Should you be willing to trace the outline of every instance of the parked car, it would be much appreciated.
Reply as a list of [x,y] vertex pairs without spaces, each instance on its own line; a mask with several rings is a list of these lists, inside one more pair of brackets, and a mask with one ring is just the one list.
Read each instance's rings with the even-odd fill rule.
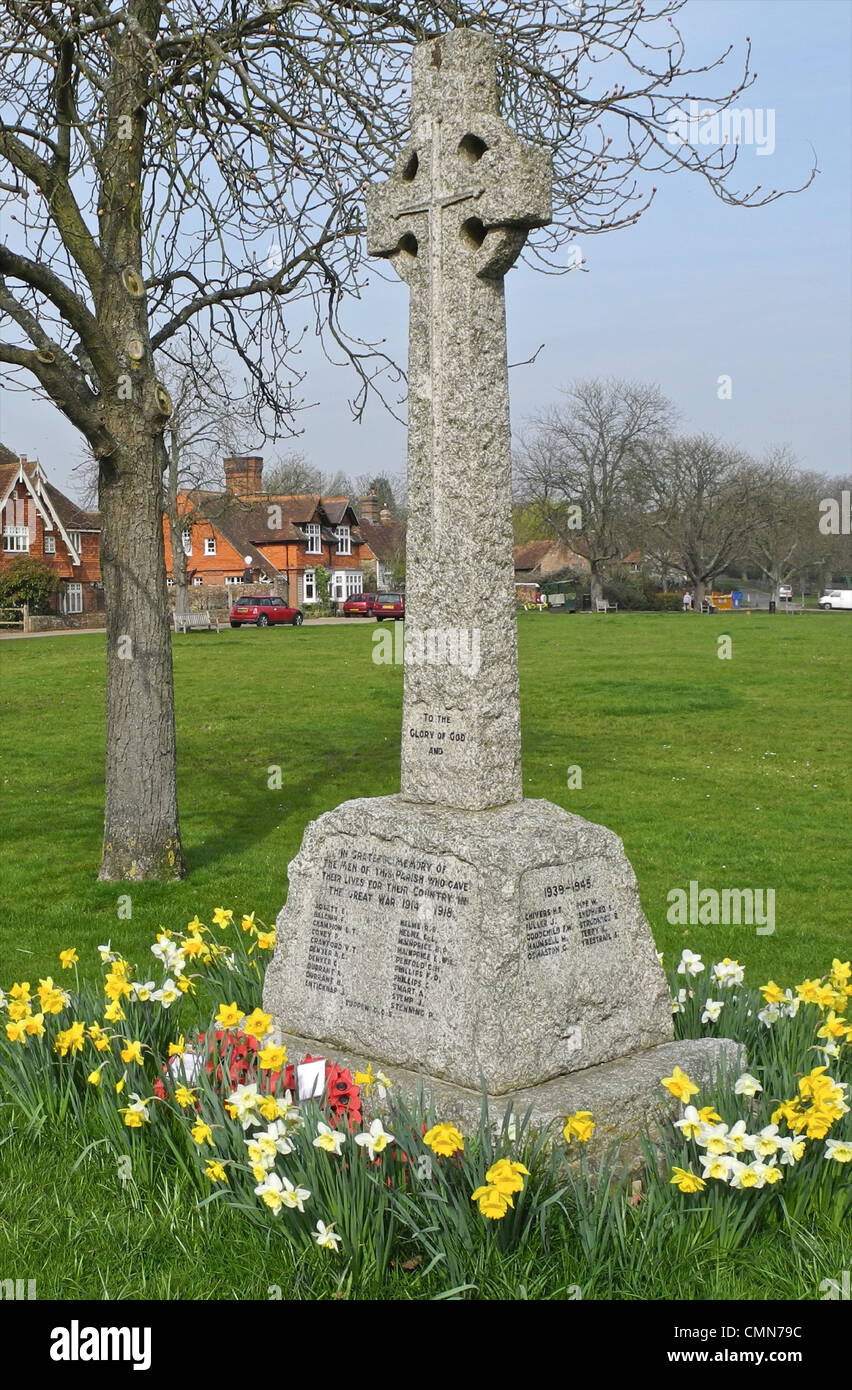
[[299,609],[287,606],[280,597],[272,595],[246,595],[237,599],[230,612],[229,618],[231,627],[235,628],[247,624],[263,627],[272,624],[290,624],[297,627],[303,623],[303,613]]
[[342,608],[343,616],[367,616],[371,613],[376,596],[372,593],[361,592],[352,595],[345,600]]
[[831,589],[825,591],[818,599],[819,607],[826,610],[837,609],[852,610],[852,589]]
[[781,600],[792,600],[793,596],[793,589],[791,585],[782,584],[779,587],[778,593]]
[[377,621],[382,621],[386,618],[396,620],[405,619],[405,606],[404,595],[400,593],[381,593],[376,595],[373,603],[372,612]]

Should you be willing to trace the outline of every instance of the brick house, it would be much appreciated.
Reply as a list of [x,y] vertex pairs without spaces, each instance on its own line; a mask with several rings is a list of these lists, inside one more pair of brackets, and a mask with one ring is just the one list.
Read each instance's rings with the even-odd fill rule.
[[[309,607],[320,599],[316,570],[322,567],[330,573],[329,596],[338,602],[363,589],[365,571],[376,567],[377,557],[369,544],[351,500],[344,497],[321,497],[315,494],[278,496],[262,493],[262,458],[254,456],[224,459],[225,491],[194,490],[179,494],[178,509],[185,520],[182,537],[190,586],[242,586],[248,568],[253,585],[268,584],[292,605]],[[163,517],[168,583],[173,584],[170,522]]]
[[24,555],[42,560],[51,567],[60,583],[59,591],[52,597],[51,604],[56,612],[69,615],[102,611],[103,601],[99,553],[100,525],[98,514],[84,511],[49,482],[38,461],[20,457],[0,444],[0,516],[2,520],[2,547],[0,551],[0,570]]

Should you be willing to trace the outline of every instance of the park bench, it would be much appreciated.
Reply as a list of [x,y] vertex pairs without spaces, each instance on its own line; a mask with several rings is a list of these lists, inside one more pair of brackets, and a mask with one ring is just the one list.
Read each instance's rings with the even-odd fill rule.
[[617,611],[618,607],[617,603],[610,603],[605,600],[596,600],[596,612],[601,613],[606,613],[610,611]]
[[185,633],[189,631],[214,630],[214,623],[216,633],[219,633],[219,619],[212,616],[209,609],[179,614],[176,610],[173,615],[175,632],[183,631]]

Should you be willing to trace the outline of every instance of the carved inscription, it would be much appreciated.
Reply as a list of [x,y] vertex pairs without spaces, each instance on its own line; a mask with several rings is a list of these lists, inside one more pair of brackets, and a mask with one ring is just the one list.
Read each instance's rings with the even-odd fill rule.
[[417,750],[429,759],[449,758],[456,763],[459,756],[471,748],[472,733],[467,721],[455,711],[430,711],[418,706],[414,710],[405,737],[410,750]]
[[599,896],[590,873],[570,869],[567,865],[535,870],[524,876],[523,921],[527,960],[532,961],[560,955],[572,950],[596,946],[616,939],[618,935],[618,910]]
[[[470,902],[471,879],[464,876],[464,866],[431,855],[375,850],[342,843],[326,854],[321,875],[321,888],[315,898],[304,980],[306,988],[341,996],[342,1005],[381,1018],[404,1014],[432,1019],[440,1016],[430,1008],[446,967],[454,963],[450,948],[458,921]],[[387,936],[390,961],[373,960],[370,975],[378,983],[374,999],[355,998],[353,979],[365,973],[357,967],[359,944],[377,915],[387,919],[392,929]],[[389,979],[389,991],[378,984]]]

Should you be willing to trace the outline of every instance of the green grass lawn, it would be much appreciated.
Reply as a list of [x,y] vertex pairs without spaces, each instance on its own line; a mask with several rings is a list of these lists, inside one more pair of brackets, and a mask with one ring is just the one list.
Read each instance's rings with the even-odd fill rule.
[[[729,955],[744,961],[751,984],[772,975],[784,984],[826,971],[834,955],[848,956],[850,693],[852,624],[843,616],[617,614],[603,617],[528,614],[519,623],[525,792],[612,827],[624,839],[658,945],[671,954],[686,945],[714,959]],[[398,789],[402,669],[372,663],[373,625],[306,627],[299,630],[239,630],[174,638],[182,828],[190,875],[180,884],[109,885],[96,882],[102,828],[104,638],[98,635],[0,643],[0,687],[3,705],[0,984],[54,972],[60,948],[76,945],[86,974],[97,975],[96,945],[109,939],[131,959],[142,959],[159,925],[182,927],[197,911],[204,920],[219,905],[251,910],[271,922],[287,895],[287,869],[307,821],[349,797],[389,794]],[[758,936],[753,926],[680,927],[667,923],[667,892],[695,880],[703,887],[775,888],[775,934]],[[726,631],[734,639],[731,660],[717,658],[717,636]],[[119,894],[132,894],[132,920],[119,919]],[[582,789],[569,787],[569,767],[582,768]],[[270,790],[270,768],[281,767],[283,788]]]

